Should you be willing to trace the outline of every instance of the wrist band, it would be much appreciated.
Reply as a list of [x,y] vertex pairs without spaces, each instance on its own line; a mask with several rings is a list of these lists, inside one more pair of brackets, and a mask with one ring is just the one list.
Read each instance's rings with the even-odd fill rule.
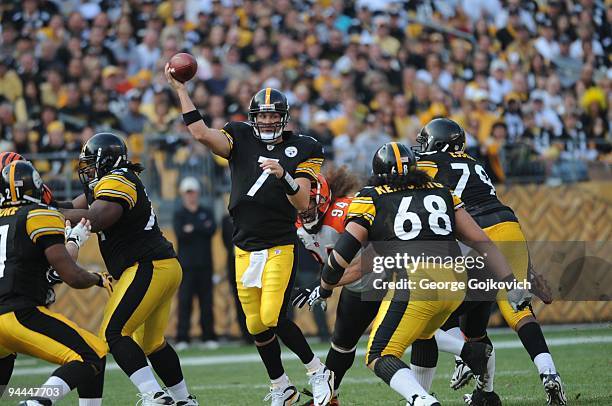
[[75,238],[69,238],[67,241],[67,243],[73,243],[77,248],[78,249],[80,250],[80,246]]
[[330,297],[332,295],[333,291],[334,290],[327,289],[321,286],[319,286],[319,293],[321,298],[326,299]]
[[183,120],[186,126],[188,126],[198,121],[203,120],[203,119],[201,115],[197,109],[182,114]]
[[283,183],[285,190],[286,194],[291,196],[296,194],[299,191],[300,187],[292,176],[285,170],[284,174],[281,180]]

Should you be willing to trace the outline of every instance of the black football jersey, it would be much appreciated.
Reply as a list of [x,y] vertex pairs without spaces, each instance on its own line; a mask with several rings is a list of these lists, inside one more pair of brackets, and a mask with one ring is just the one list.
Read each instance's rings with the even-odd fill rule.
[[323,163],[323,149],[321,144],[313,138],[287,131],[283,133],[283,142],[274,145],[262,143],[254,137],[252,126],[244,122],[228,122],[221,131],[228,139],[231,146],[229,161],[231,172],[231,194],[228,208],[234,224],[233,243],[243,250],[252,251],[270,248],[275,246],[294,243],[296,239],[295,223],[297,216],[296,210],[288,200],[282,181],[263,172],[259,165],[266,159],[278,160],[281,166],[295,178],[304,177],[315,181]]
[[353,199],[349,207],[346,221],[356,221],[368,229],[368,240],[373,241],[408,241],[415,240],[438,241],[455,241],[455,210],[463,206],[463,202],[447,188],[438,182],[429,182],[420,188],[393,189],[388,185],[364,187]]
[[65,244],[64,216],[58,211],[42,205],[30,204],[22,206],[4,208],[0,209],[0,314],[35,306],[45,305],[48,284],[46,277],[46,272],[50,266],[44,253],[45,249],[55,244]]
[[495,188],[484,168],[476,159],[463,152],[424,152],[419,154],[418,168],[426,172],[436,181],[448,186],[465,204],[466,209],[478,222],[478,217],[501,211],[509,212],[510,218],[516,220],[515,216],[510,208],[501,203],[496,194]]
[[171,258],[176,257],[173,246],[163,235],[159,227],[151,202],[148,197],[144,186],[136,173],[128,169],[121,168],[115,170],[101,178],[94,188],[91,199],[111,201],[120,204],[123,208],[123,213],[119,220],[110,227],[98,233],[99,247],[106,266],[112,277],[118,280],[124,270],[138,262]]

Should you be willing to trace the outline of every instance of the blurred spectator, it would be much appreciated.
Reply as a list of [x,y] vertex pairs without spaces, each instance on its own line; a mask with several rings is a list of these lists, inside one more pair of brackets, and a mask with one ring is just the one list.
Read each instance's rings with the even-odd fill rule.
[[148,121],[147,117],[140,111],[142,99],[141,93],[138,90],[134,89],[127,93],[128,105],[127,111],[120,118],[120,122],[121,130],[128,134],[142,134]]
[[45,134],[42,139],[42,146],[39,152],[53,154],[56,156],[48,160],[49,166],[46,168],[38,168],[48,176],[59,178],[63,173],[64,166],[66,162],[63,156],[69,149],[66,142],[65,131],[63,123],[59,121],[53,121],[47,126]]
[[553,110],[545,105],[544,100],[547,94],[543,91],[538,89],[532,92],[530,96],[530,101],[531,101],[535,117],[535,123],[538,127],[547,129],[557,136],[561,135],[563,126],[557,113]]
[[79,132],[88,124],[92,113],[89,105],[82,100],[81,96],[81,92],[76,82],[72,82],[65,85],[66,93],[66,101],[63,107],[60,108],[58,112],[58,119],[64,123],[67,130],[73,132]]
[[186,177],[180,182],[179,190],[182,200],[182,205],[174,214],[173,224],[178,243],[178,255],[183,271],[183,277],[179,291],[179,302],[177,336],[177,350],[185,349],[190,341],[191,314],[193,303],[193,298],[197,296],[200,309],[201,340],[206,348],[214,349],[218,347],[217,338],[214,329],[213,300],[213,269],[211,245],[211,239],[216,229],[213,213],[199,204],[200,194],[200,185],[197,179],[192,177]]
[[0,58],[0,95],[12,102],[15,102],[23,93],[23,87],[20,79],[16,72],[12,68],[12,59]]
[[[128,132],[155,132],[168,140],[151,144],[152,152],[162,147],[166,153],[182,153],[176,134],[184,132],[173,97],[163,93],[168,88],[160,69],[175,52],[191,52],[199,62],[196,78],[187,85],[207,123],[245,120],[250,97],[262,86],[276,87],[286,93],[291,105],[292,125],[298,132],[319,137],[335,151],[334,159],[359,167],[375,143],[388,138],[411,142],[422,123],[436,116],[447,115],[461,122],[468,130],[470,151],[486,149],[497,119],[506,124],[505,166],[521,161],[512,150],[538,155],[552,169],[561,155],[555,153],[567,131],[565,122],[577,116],[594,161],[610,162],[610,125],[612,118],[610,79],[612,40],[612,11],[606,2],[573,0],[541,2],[514,0],[470,0],[403,2],[385,0],[329,3],[255,2],[184,1],[164,2],[149,0],[134,2],[100,1],[80,3],[27,0],[3,4],[0,39],[0,136],[6,141],[39,152],[48,139],[47,126],[56,119],[64,123],[66,148],[74,148],[90,130],[111,129]],[[189,163],[173,157],[158,158],[167,163],[159,168],[173,170],[176,162]],[[132,88],[139,92],[141,103],[127,94]],[[407,24],[408,15],[428,24]],[[24,144],[23,122],[31,129]],[[518,172],[507,170],[509,180]],[[354,170],[365,173],[365,166]]]
[[204,81],[205,86],[210,93],[214,95],[223,95],[230,79],[225,75],[223,65],[220,59],[214,58],[211,65],[212,67],[212,74],[210,78]]
[[329,116],[325,111],[317,111],[314,115],[312,124],[311,125],[308,134],[318,140],[323,145],[325,157],[327,159],[333,159],[333,153],[332,146],[333,136],[328,126]]

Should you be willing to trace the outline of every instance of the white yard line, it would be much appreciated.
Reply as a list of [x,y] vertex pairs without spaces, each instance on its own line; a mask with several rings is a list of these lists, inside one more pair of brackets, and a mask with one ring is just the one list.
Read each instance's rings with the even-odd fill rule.
[[[215,390],[238,389],[246,389],[269,388],[269,384],[246,384],[236,383],[234,384],[202,385],[198,385],[191,387],[195,390]],[[383,383],[382,380],[372,375],[372,377],[362,378],[355,378],[349,377],[343,378],[342,383],[344,385],[353,385]],[[495,376],[506,376],[527,375],[532,371],[526,370],[505,370],[503,371],[496,371]],[[435,380],[448,380],[452,377],[450,373],[440,373],[435,376]]]
[[[223,355],[189,356],[191,357],[181,357],[181,366],[199,366],[222,365],[260,362],[259,354],[249,354]],[[576,337],[554,338],[547,339],[548,345],[552,347],[557,346],[568,346],[586,344],[595,344],[612,343],[612,336],[597,335],[588,337]],[[30,367],[18,367],[13,371],[13,376],[36,375],[46,375],[54,371],[57,368],[52,366]],[[522,348],[522,344],[517,340],[494,340],[494,345],[497,350]],[[286,361],[297,360],[296,356],[288,351],[286,351],[281,358]],[[105,369],[108,371],[115,371],[119,369],[116,363],[110,362]],[[327,354],[327,350],[314,351],[317,356],[323,357]],[[366,352],[364,348],[357,349],[357,356],[364,356]]]

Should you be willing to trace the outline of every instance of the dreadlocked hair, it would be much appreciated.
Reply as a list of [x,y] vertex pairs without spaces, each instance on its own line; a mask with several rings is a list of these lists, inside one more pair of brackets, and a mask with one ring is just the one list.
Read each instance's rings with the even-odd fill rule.
[[130,161],[127,161],[125,165],[126,168],[131,170],[137,173],[141,173],[145,169],[143,165],[139,163],[135,163]]
[[395,174],[373,175],[369,180],[368,185],[375,186],[388,185],[393,189],[405,189],[411,187],[421,187],[434,180],[425,172],[417,169],[415,169],[405,174],[401,174],[393,173]]
[[349,171],[346,165],[341,166],[339,167],[332,164],[328,166],[323,174],[329,185],[333,197],[336,198],[345,197],[356,192],[360,185],[359,179]]

